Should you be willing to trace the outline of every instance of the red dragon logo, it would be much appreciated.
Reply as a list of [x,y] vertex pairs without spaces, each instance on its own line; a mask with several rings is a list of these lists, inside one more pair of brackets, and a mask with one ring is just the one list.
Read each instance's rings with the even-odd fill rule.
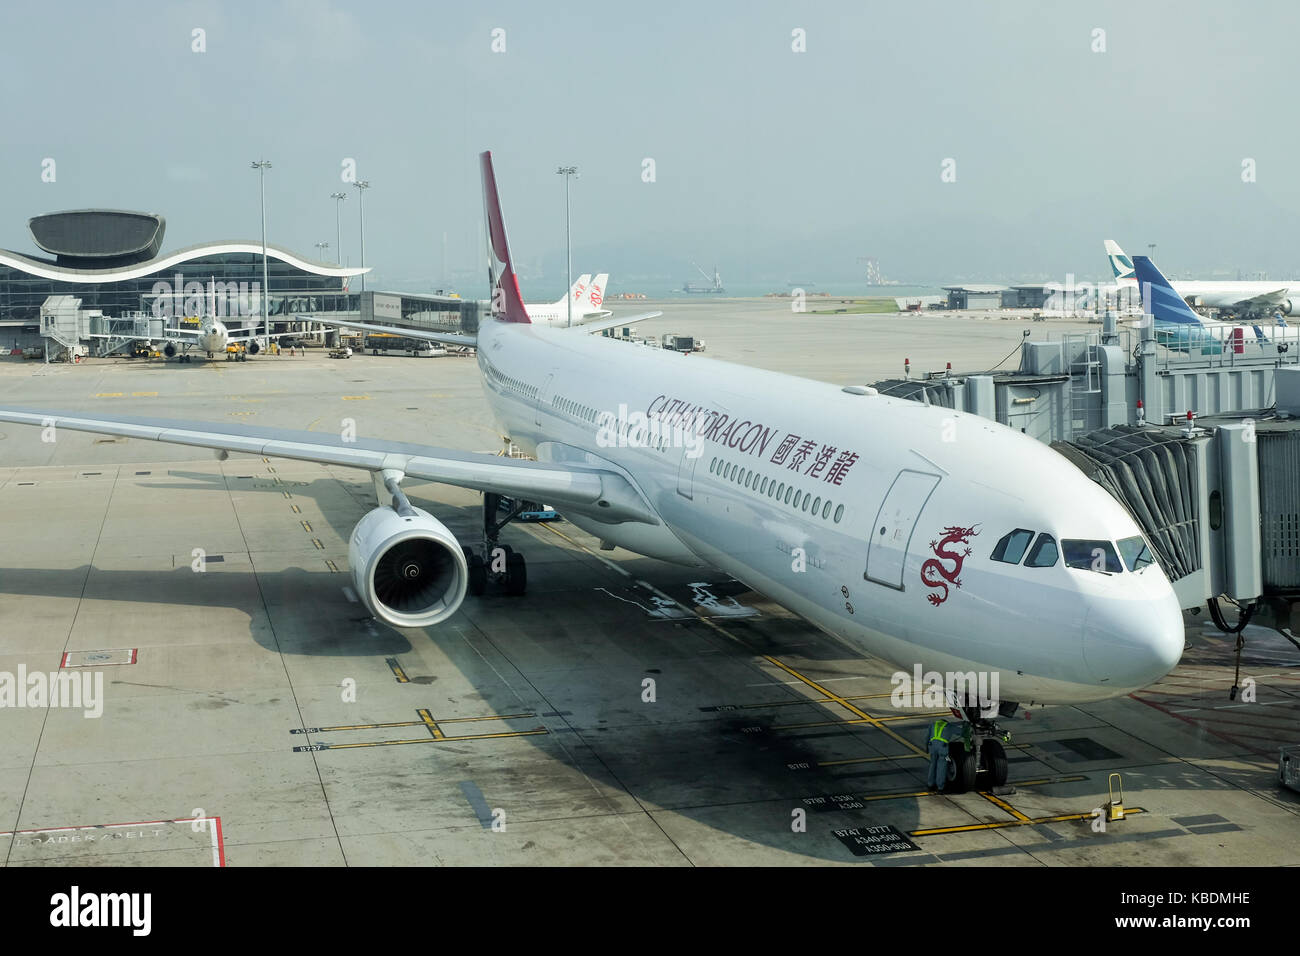
[[601,290],[598,285],[593,285],[591,295],[591,301],[593,305],[598,307],[602,304],[603,298]]
[[[944,536],[938,541],[932,541],[928,544],[937,557],[926,560],[921,567],[920,576],[923,584],[932,589],[942,589],[942,595],[936,591],[926,596],[932,605],[938,606],[948,600],[950,583],[957,588],[961,587],[960,574],[965,558],[973,552],[969,546],[959,552],[944,549],[949,545],[966,544],[970,538],[979,535],[978,526],[970,527],[951,526],[944,529]],[[941,559],[951,560],[954,564],[950,571],[945,568]]]

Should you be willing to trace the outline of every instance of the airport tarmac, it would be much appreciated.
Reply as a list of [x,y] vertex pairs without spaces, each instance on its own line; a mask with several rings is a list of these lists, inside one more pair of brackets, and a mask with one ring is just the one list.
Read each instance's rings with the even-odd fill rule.
[[[892,665],[861,657],[728,578],[609,550],[566,522],[509,525],[502,540],[528,556],[529,594],[513,599],[491,589],[438,628],[400,632],[371,621],[351,591],[346,538],[374,502],[368,475],[345,469],[133,441],[0,425],[0,672],[59,670],[103,676],[102,717],[63,707],[0,707],[0,858],[8,865],[878,865],[1300,865],[1300,796],[1276,786],[1276,746],[1300,741],[1300,652],[1272,631],[1251,627],[1241,674],[1254,680],[1255,701],[1231,700],[1233,642],[1189,615],[1183,663],[1157,686],[1112,702],[1037,710],[1008,723],[1011,794],[936,795],[925,792],[924,731],[935,710],[896,710],[890,703]],[[72,366],[0,360],[0,404],[337,431],[352,422],[358,434],[492,452],[501,447],[470,358],[357,357],[342,361],[311,354],[192,364],[107,360]],[[709,344],[705,355],[847,384],[898,375],[904,355],[918,368],[986,369],[1012,350],[1027,327],[1034,336],[1092,327],[1083,322],[949,315],[792,316],[787,301],[615,302],[616,310],[672,309],[637,332],[697,334]],[[468,542],[479,525],[480,495],[443,485],[407,483],[409,496]],[[1122,773],[1126,818],[1100,826],[1109,773]]]

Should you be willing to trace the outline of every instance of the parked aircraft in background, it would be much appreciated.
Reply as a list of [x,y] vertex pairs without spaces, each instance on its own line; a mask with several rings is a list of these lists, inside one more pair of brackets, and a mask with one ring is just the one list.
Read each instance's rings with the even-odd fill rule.
[[[1166,280],[1170,286],[1192,308],[1211,308],[1247,319],[1258,319],[1280,314],[1284,316],[1300,312],[1300,280],[1244,281]],[[1104,245],[1116,282],[1121,288],[1134,286],[1137,282],[1134,270],[1137,257],[1130,259],[1114,240],[1106,239]]]

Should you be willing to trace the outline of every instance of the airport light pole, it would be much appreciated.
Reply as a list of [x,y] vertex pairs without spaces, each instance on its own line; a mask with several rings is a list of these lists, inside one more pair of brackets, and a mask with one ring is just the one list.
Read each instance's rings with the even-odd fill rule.
[[264,159],[252,163],[251,168],[259,170],[259,174],[261,198],[261,223],[263,287],[262,304],[264,320],[264,325],[268,343],[270,334],[269,327],[269,295],[266,238],[264,176],[266,170],[272,168],[272,164]]
[[331,194],[331,198],[336,200],[336,250],[337,254],[336,259],[338,264],[342,266],[341,251],[341,203],[347,199],[347,194],[344,192],[336,192]]
[[[364,232],[364,221],[363,198],[364,190],[370,187],[369,181],[360,180],[353,183],[354,187],[358,189],[358,203],[360,223],[360,237],[361,267],[364,271],[365,265]],[[364,293],[365,289],[365,275],[362,271],[361,278],[361,292]]]
[[566,282],[567,324],[570,328],[572,324],[572,301],[573,297],[571,294],[572,280],[571,243],[569,189],[570,178],[578,173],[577,166],[562,166],[557,168],[556,173],[564,176],[565,188],[566,220]]
[[326,241],[322,241],[315,244],[318,250],[322,250],[318,254],[318,260],[323,262],[324,250],[328,248],[330,244]]

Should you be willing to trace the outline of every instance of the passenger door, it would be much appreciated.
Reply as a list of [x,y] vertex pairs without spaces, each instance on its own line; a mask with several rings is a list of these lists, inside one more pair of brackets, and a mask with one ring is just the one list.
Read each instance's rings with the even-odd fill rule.
[[917,519],[941,478],[937,475],[904,469],[896,477],[885,497],[871,530],[864,579],[900,590],[905,590],[903,579],[906,559]]

